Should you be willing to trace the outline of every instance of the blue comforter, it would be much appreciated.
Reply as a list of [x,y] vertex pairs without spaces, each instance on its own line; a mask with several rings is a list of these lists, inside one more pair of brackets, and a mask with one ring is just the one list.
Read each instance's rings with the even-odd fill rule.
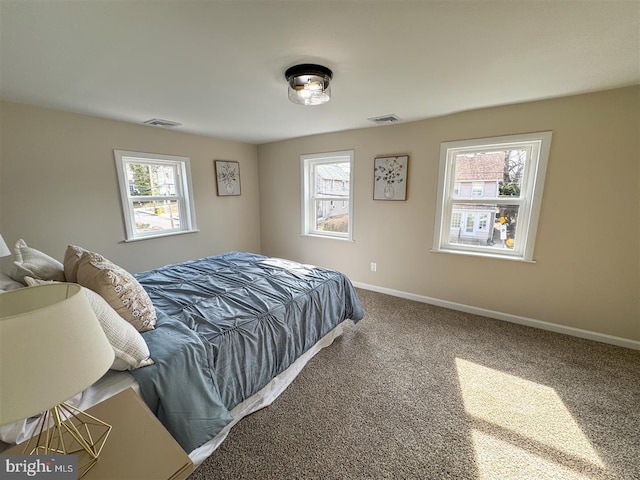
[[359,320],[364,316],[359,299],[349,279],[342,274],[332,270],[244,252],[231,252],[226,254],[170,265],[135,275],[154,303],[158,317],[155,330],[143,333],[155,364],[131,372],[140,385],[142,397],[159,419],[188,453],[215,436],[232,418],[229,412],[234,406],[255,393],[288,367],[322,337],[345,319]]

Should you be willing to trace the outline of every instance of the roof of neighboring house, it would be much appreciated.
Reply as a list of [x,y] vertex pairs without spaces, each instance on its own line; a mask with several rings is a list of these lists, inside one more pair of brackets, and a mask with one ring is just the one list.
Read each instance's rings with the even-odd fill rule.
[[458,155],[456,158],[455,181],[477,181],[481,180],[488,181],[496,181],[503,180],[505,159],[504,152],[497,152],[488,154],[477,154],[472,156],[464,155]]
[[317,165],[317,175],[324,179],[328,179],[348,181],[350,178],[350,173],[337,165],[328,164],[326,165]]

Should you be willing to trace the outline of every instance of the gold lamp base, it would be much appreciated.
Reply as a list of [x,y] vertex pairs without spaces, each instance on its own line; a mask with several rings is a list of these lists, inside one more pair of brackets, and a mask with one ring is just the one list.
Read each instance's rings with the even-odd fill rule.
[[76,454],[78,458],[78,478],[82,478],[96,463],[111,430],[112,426],[93,416],[67,403],[63,403],[52,408],[42,414],[31,438],[25,445],[23,453],[43,455],[54,454]]

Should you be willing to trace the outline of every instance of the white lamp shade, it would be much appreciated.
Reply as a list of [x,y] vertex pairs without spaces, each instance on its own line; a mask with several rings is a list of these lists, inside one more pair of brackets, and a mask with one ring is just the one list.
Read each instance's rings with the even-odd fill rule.
[[11,252],[3,239],[1,235],[0,236],[0,257],[5,257],[11,255]]
[[80,286],[68,283],[57,283],[24,288],[0,294],[0,425],[38,414],[69,399],[95,382],[109,369],[114,359],[114,352]]

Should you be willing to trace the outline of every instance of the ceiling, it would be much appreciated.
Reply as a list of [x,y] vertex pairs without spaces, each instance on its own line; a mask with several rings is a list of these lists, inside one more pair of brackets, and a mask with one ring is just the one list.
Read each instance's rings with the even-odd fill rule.
[[[394,114],[406,122],[482,107],[509,104],[640,84],[640,1],[399,1],[277,1],[269,0],[243,1],[14,1],[0,0],[0,99],[136,123],[156,118],[182,123],[175,130],[257,144],[313,134],[377,126],[367,118]],[[288,102],[284,70],[297,63],[318,63],[333,69],[332,101],[322,106],[306,107]]]

